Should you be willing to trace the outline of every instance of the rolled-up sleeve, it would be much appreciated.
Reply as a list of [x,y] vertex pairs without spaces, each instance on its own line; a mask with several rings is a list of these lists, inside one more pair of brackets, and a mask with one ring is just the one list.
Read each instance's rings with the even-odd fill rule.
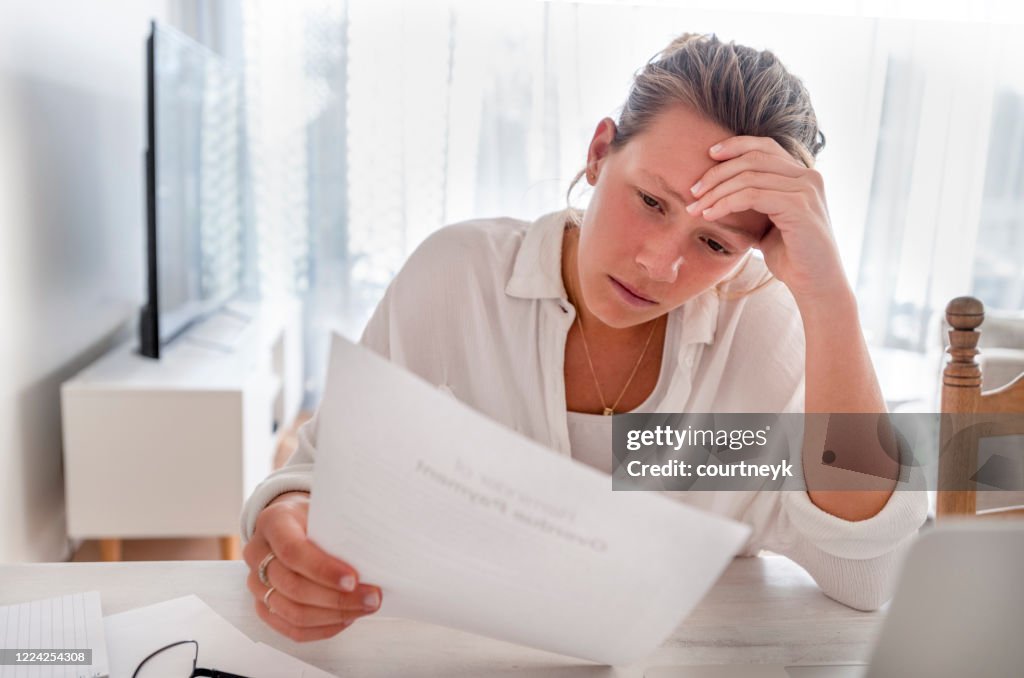
[[[786,489],[762,492],[748,508],[745,521],[755,525],[755,546],[787,556],[806,570],[826,595],[850,607],[867,611],[877,609],[892,597],[895,575],[905,550],[926,518],[928,505],[923,472],[919,466],[901,465],[901,477],[887,502],[877,514],[865,520],[850,521],[831,514],[815,505],[805,489]],[[803,479],[801,454],[794,454],[792,459],[794,478]],[[802,395],[790,398],[790,404],[802,410]]]
[[[740,520],[752,526],[753,534],[745,552],[754,554],[762,548],[791,558],[808,572],[827,596],[859,610],[875,610],[891,598],[896,572],[906,548],[926,518],[928,504],[922,468],[908,464],[901,467],[900,481],[883,508],[876,515],[862,521],[849,521],[826,512],[813,503],[805,488],[801,453],[790,453],[795,482],[777,490],[760,490],[742,510]],[[741,411],[773,411],[798,416],[805,411],[805,343],[799,314],[789,292],[777,286],[749,299],[734,335],[722,337],[732,341],[728,381],[734,388],[723,400]],[[764,336],[774,337],[769,354],[765,354]]]
[[241,516],[241,535],[244,543],[248,543],[252,536],[259,513],[276,497],[289,491],[302,491],[309,492],[312,485],[312,473],[316,446],[317,414],[301,426],[297,433],[298,447],[283,467],[273,472],[258,485],[245,503]]
[[894,491],[885,505],[876,515],[861,521],[849,521],[833,515],[814,505],[806,491],[781,491],[776,493],[776,518],[764,534],[762,547],[789,557],[803,567],[814,579],[826,595],[848,606],[865,611],[877,609],[892,597],[896,571],[905,550],[926,517],[927,502],[920,470],[911,466],[908,481]]

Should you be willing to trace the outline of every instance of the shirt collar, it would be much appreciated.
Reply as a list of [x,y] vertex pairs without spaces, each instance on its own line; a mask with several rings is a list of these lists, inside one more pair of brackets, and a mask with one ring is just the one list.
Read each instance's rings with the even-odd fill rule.
[[[543,215],[528,226],[522,243],[516,255],[512,271],[505,288],[506,295],[524,299],[567,299],[562,279],[561,270],[562,239],[568,216],[568,209]],[[670,312],[670,320],[681,323],[680,339],[682,344],[699,343],[711,344],[714,340],[719,310],[719,299],[714,289],[709,289],[684,303],[681,307]]]
[[561,269],[562,239],[568,213],[567,209],[542,216],[528,226],[523,241],[515,258],[512,273],[506,285],[505,291],[510,296],[526,299],[557,298],[566,299],[566,293],[562,282]]
[[709,289],[684,303],[681,307],[671,313],[681,324],[681,344],[702,343],[711,345],[714,341],[719,312],[720,302],[719,297],[714,289]]

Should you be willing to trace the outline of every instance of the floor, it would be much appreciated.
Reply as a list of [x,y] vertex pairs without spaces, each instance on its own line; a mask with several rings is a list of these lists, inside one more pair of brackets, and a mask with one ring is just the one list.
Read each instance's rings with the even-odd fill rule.
[[[122,559],[126,561],[165,560],[203,560],[220,558],[218,540],[214,538],[194,538],[192,539],[140,539],[124,540],[122,544]],[[274,461],[274,469],[280,468],[290,456],[297,446],[296,430],[312,416],[312,412],[301,412],[293,424],[280,438]],[[71,558],[75,562],[101,561],[99,544],[96,540],[85,540]]]

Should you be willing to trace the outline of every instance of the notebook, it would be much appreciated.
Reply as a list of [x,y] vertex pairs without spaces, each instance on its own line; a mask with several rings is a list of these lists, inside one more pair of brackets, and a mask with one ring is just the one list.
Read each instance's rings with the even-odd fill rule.
[[109,678],[109,669],[99,592],[92,591],[27,602],[15,605],[0,606],[0,678],[40,678],[44,676],[56,678]]

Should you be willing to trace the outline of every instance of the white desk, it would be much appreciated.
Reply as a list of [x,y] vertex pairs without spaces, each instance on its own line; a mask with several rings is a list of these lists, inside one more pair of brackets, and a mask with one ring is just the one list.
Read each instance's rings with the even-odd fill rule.
[[[208,561],[0,565],[0,604],[10,604],[84,590],[100,590],[104,615],[194,593],[252,639],[265,642],[328,671],[349,678],[376,677],[419,677],[542,676],[546,678],[641,677],[645,667],[668,664],[766,663],[821,664],[866,661],[882,617],[880,613],[864,613],[849,609],[825,597],[803,570],[786,559],[777,557],[737,559],[674,636],[642,664],[631,667],[604,667],[440,627],[392,618],[367,617],[331,640],[297,644],[266,627],[254,612],[252,599],[244,584],[247,571],[244,563]],[[629,620],[609,619],[608,624],[628,624]]]

